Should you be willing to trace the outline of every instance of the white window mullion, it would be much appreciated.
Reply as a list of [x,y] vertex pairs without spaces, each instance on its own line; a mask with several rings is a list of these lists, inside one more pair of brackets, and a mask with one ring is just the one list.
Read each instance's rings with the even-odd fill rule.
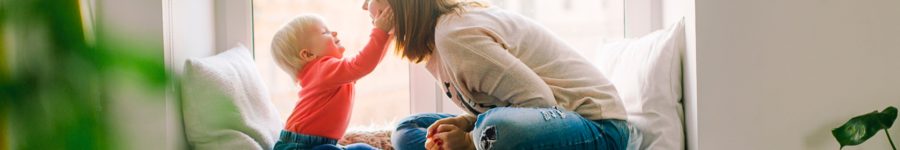
[[440,103],[439,94],[441,94],[441,89],[436,85],[436,81],[425,68],[423,64],[410,64],[409,66],[410,101],[410,113],[412,114],[432,112],[438,112]]
[[434,113],[436,112],[441,113],[460,114],[464,113],[461,109],[456,106],[446,95],[438,82],[425,68],[423,64],[410,64],[410,110],[411,114],[426,113]]
[[626,0],[624,4],[625,10],[624,14],[625,30],[625,38],[639,37],[643,35],[648,34],[651,32],[662,28],[662,24],[661,3],[659,0]]
[[235,46],[239,43],[253,50],[253,30],[252,25],[253,21],[252,4],[252,0],[220,0],[218,1],[214,1],[215,5],[214,9],[216,40],[216,49],[223,51]]

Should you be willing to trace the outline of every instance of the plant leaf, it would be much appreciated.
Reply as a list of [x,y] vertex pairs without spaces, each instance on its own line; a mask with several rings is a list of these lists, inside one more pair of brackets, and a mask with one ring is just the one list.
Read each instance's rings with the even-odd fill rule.
[[890,106],[889,107],[882,111],[881,113],[881,117],[880,121],[884,127],[884,129],[892,128],[891,127],[897,118],[898,112],[897,108]]
[[895,115],[892,117],[884,113],[880,113],[876,111],[859,116],[855,117],[851,119],[840,127],[833,129],[832,133],[836,140],[840,143],[841,147],[848,146],[857,145],[862,143],[873,136],[879,131],[887,128],[886,124],[882,123],[882,119],[883,120],[891,118],[896,118],[896,108],[889,107],[884,111]]

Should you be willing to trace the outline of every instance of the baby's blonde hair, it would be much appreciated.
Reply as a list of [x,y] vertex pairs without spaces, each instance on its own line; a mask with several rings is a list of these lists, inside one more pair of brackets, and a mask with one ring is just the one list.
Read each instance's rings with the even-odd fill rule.
[[283,25],[275,34],[272,40],[271,50],[275,61],[282,70],[288,73],[295,82],[297,81],[297,77],[296,73],[307,63],[299,57],[300,50],[308,46],[302,37],[307,35],[306,31],[308,27],[317,22],[324,22],[321,16],[310,14],[301,14]]

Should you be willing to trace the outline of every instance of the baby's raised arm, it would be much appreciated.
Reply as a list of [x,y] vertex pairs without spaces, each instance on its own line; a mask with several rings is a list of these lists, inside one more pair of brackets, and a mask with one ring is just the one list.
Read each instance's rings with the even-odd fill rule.
[[393,21],[390,9],[386,9],[374,22],[376,27],[372,31],[370,35],[370,39],[366,46],[357,55],[352,58],[346,58],[341,60],[337,60],[333,62],[325,62],[331,64],[334,69],[332,76],[333,81],[343,83],[355,81],[372,72],[377,65],[382,60],[387,48],[389,39],[390,37],[389,32],[393,27]]

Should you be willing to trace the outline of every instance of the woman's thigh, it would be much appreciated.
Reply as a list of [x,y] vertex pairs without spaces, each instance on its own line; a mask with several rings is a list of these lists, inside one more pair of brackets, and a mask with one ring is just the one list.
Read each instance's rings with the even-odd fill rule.
[[625,144],[613,139],[607,138],[611,136],[616,137],[621,137],[621,135],[610,135],[599,128],[598,124],[582,117],[576,113],[569,111],[563,111],[551,108],[512,108],[503,107],[492,109],[478,116],[476,123],[475,128],[471,133],[474,142],[479,149],[624,149]]
[[444,118],[455,117],[455,115],[442,113],[424,113],[410,116],[403,119],[398,123],[397,127],[392,134],[392,143],[394,148],[400,150],[425,150],[424,145],[426,140],[427,128],[436,121]]

